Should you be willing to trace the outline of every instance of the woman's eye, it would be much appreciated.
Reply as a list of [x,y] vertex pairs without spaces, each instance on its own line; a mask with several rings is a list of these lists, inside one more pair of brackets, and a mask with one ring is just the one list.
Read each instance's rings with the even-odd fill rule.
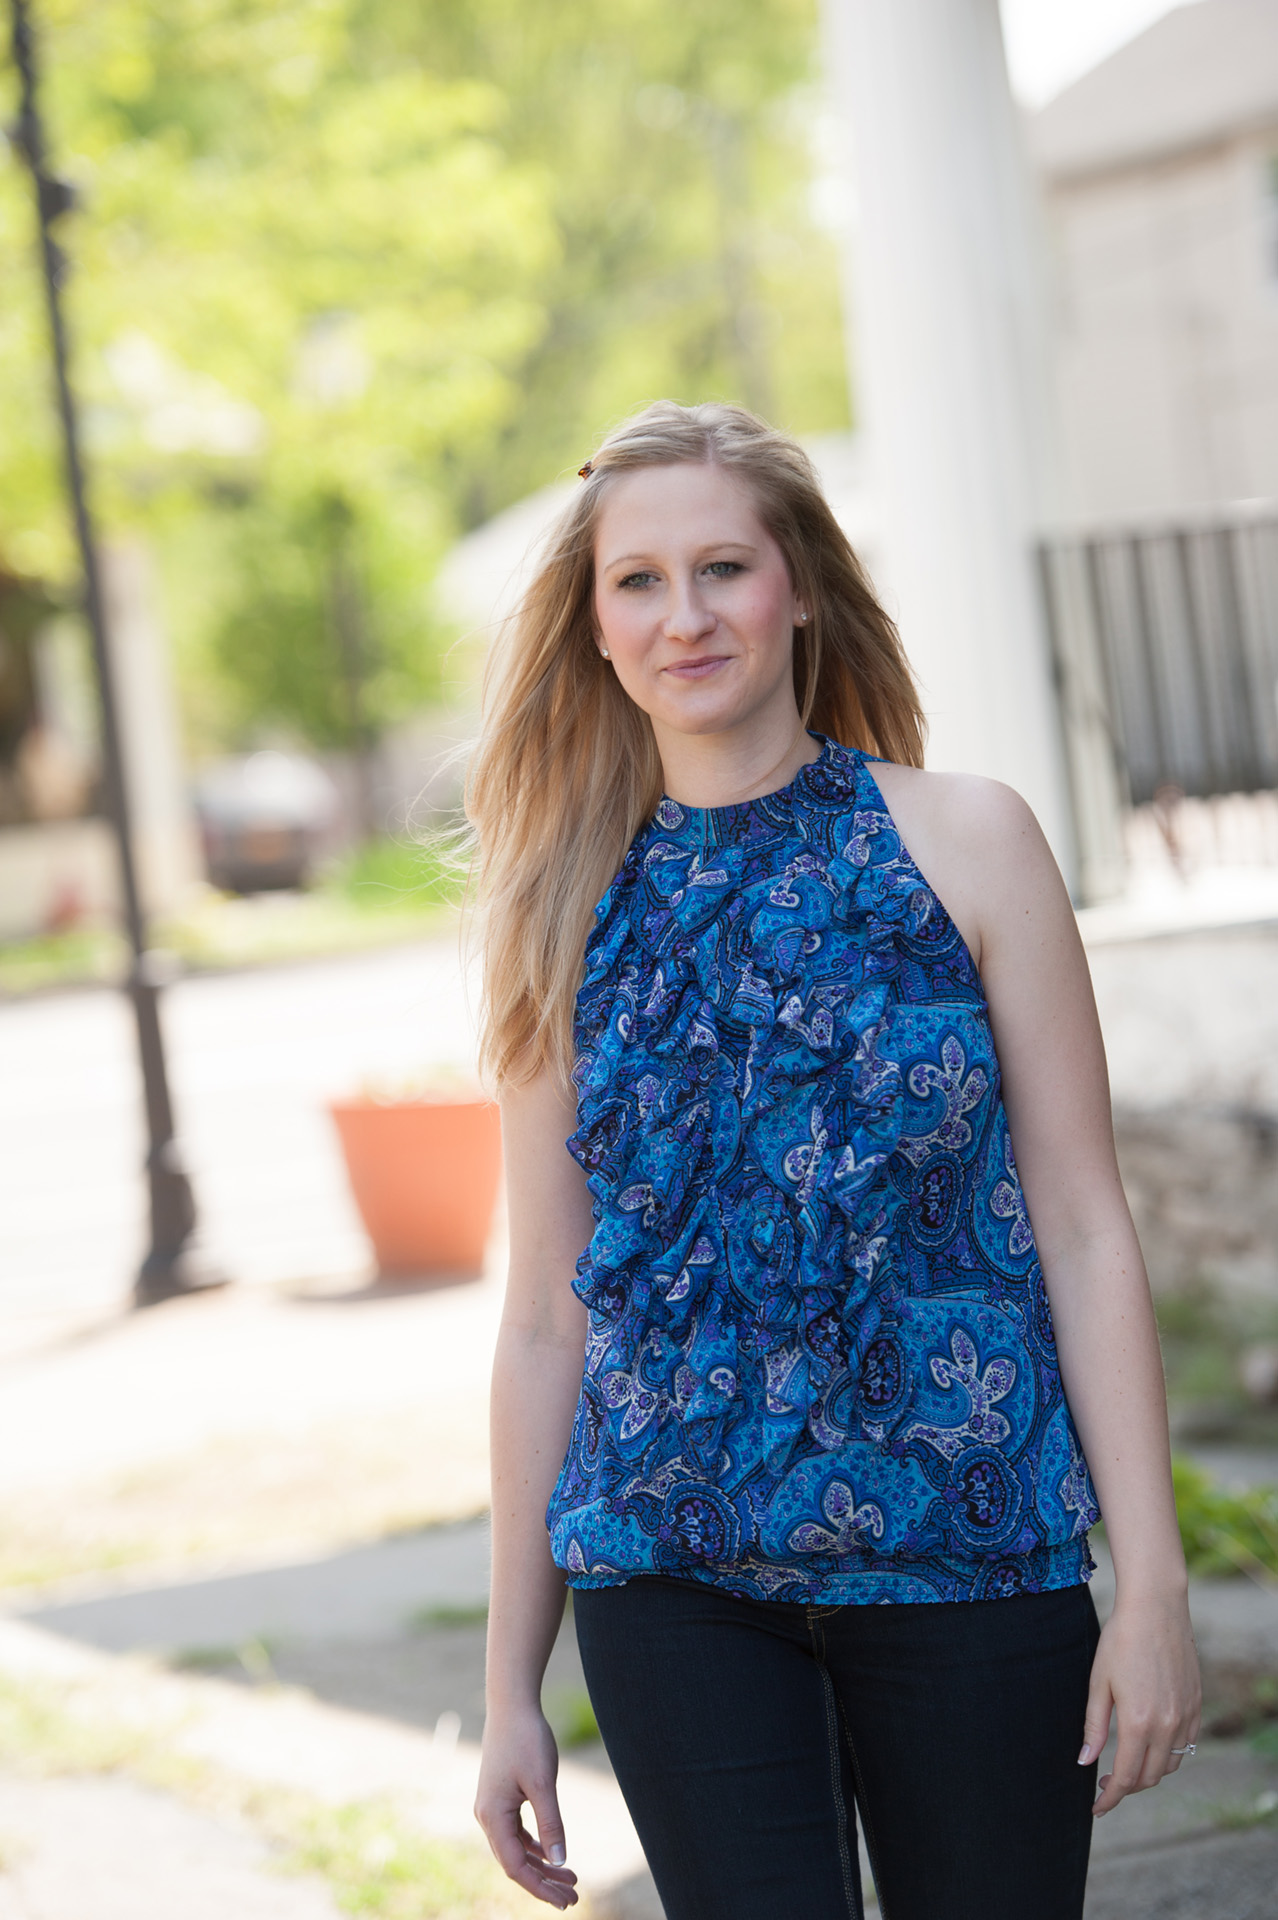
[[727,561],[711,562],[706,571],[716,578],[728,578],[742,571],[741,563]]
[[618,587],[622,590],[636,590],[647,586],[655,577],[652,573],[645,571],[640,571],[624,577],[618,581]]

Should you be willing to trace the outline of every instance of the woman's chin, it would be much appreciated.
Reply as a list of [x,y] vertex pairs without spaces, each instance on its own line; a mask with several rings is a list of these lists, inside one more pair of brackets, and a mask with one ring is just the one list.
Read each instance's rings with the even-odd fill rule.
[[717,735],[733,731],[743,724],[743,717],[734,709],[727,709],[721,704],[707,704],[703,707],[682,707],[672,712],[668,709],[650,715],[659,731],[663,728],[674,734],[687,738]]

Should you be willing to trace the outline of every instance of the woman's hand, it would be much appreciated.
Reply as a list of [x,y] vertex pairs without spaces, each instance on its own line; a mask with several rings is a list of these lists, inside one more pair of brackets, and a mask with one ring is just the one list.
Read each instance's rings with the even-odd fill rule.
[[1172,1751],[1196,1740],[1200,1723],[1201,1691],[1198,1663],[1186,1597],[1178,1594],[1155,1601],[1119,1601],[1103,1630],[1092,1669],[1080,1765],[1088,1765],[1099,1758],[1108,1738],[1112,1710],[1116,1712],[1118,1741],[1113,1771],[1102,1778],[1093,1811],[1099,1817],[1117,1805],[1126,1794],[1155,1786],[1167,1773],[1177,1771],[1182,1759]]
[[[475,1815],[504,1873],[531,1895],[561,1910],[576,1904],[575,1875],[564,1863],[567,1851],[556,1791],[558,1751],[549,1725],[538,1707],[512,1713],[489,1713],[486,1723]],[[535,1839],[523,1825],[522,1806],[530,1802],[538,1831]]]
[[[507,1293],[494,1361],[492,1404],[492,1578],[486,1665],[487,1716],[475,1814],[504,1872],[530,1895],[560,1910],[576,1904],[575,1876],[565,1865],[565,1845],[555,1786],[558,1763],[555,1741],[540,1707],[540,1688],[565,1610],[565,1572],[553,1562],[546,1518],[548,1504],[567,1451],[583,1373],[587,1315],[571,1284],[577,1258],[594,1229],[591,1202],[584,1175],[562,1145],[576,1124],[573,1093],[546,1074],[503,1091],[502,1114],[510,1235]],[[538,1838],[526,1831],[521,1814],[525,1802],[532,1805]]]

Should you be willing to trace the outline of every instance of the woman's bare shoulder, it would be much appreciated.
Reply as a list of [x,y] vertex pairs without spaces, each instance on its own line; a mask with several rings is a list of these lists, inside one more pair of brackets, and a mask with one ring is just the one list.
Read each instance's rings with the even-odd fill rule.
[[1002,782],[980,775],[926,770],[884,762],[869,767],[907,850],[961,932],[979,967],[995,921],[1003,916],[1011,902],[1045,885],[1061,886],[1054,860],[1031,808],[1020,794]]
[[869,768],[904,836],[907,823],[903,813],[926,828],[966,835],[981,833],[1015,834],[1036,824],[1031,808],[1018,791],[998,780],[976,774],[927,770],[890,762],[871,762]]

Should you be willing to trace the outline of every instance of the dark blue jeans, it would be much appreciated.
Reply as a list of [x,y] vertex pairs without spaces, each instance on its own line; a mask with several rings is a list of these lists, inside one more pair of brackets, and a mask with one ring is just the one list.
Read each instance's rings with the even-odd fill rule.
[[621,1587],[574,1593],[574,1615],[585,1675],[601,1731],[670,1920],[861,1920],[854,1820],[860,1818],[885,1920],[1081,1920],[1097,1769],[1078,1767],[1090,1665],[1100,1629],[1087,1587],[976,1602],[825,1607],[741,1600],[694,1582],[642,1576]]

